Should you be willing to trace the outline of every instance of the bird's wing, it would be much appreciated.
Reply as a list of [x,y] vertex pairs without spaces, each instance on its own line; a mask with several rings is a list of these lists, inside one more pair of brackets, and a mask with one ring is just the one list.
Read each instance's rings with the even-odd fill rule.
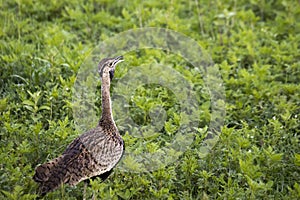
[[67,171],[65,178],[63,182],[71,185],[75,185],[79,182],[83,180],[88,179],[92,177],[97,176],[109,171],[118,163],[121,158],[123,154],[124,145],[122,138],[118,134],[114,135],[107,134],[99,127],[95,128],[85,133],[73,141],[67,148],[63,154],[62,157],[61,163],[64,163]]

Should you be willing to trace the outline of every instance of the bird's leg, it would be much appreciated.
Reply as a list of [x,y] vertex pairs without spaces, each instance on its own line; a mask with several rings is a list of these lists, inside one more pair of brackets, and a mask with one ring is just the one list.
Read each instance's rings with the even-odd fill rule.
[[61,188],[61,196],[63,200],[65,197],[65,192],[64,183],[61,183],[62,187]]

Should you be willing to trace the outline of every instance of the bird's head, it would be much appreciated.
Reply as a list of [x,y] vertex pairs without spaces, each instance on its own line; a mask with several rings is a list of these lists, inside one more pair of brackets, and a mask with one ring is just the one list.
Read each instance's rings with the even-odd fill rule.
[[123,61],[123,56],[117,56],[119,57],[111,58],[105,58],[100,61],[98,65],[98,71],[100,75],[101,78],[103,78],[103,76],[107,76],[109,75],[111,81],[113,79],[115,68],[118,63]]

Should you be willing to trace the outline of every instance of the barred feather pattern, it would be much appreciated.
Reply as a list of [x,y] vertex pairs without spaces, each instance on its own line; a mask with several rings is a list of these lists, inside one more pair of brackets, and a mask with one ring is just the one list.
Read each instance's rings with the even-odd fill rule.
[[115,58],[104,58],[98,65],[99,69],[98,69],[102,83],[101,87],[102,103],[102,115],[97,127],[83,134],[74,140],[67,148],[62,155],[46,163],[39,166],[35,169],[35,174],[33,178],[39,185],[39,193],[42,197],[49,192],[57,188],[62,184],[67,184],[73,186],[84,180],[100,176],[99,177],[103,179],[107,178],[113,168],[119,161],[123,155],[124,147],[124,143],[113,120],[110,96],[110,82],[113,77],[116,64],[122,61],[124,57],[120,56]]
[[109,173],[122,157],[124,149],[124,143],[117,130],[113,125],[110,126],[106,125],[106,130],[100,125],[95,128],[83,134],[72,142],[61,156],[37,167],[36,172],[33,178],[35,181],[39,183],[39,193],[42,197],[49,192],[54,190],[62,184],[67,184],[73,186],[84,180],[98,176],[103,179],[107,177],[106,173]]

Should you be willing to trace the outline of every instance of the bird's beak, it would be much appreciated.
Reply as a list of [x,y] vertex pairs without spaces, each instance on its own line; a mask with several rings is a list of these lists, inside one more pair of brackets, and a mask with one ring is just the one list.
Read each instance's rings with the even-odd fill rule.
[[117,64],[120,62],[124,61],[123,56],[119,56],[115,58],[114,57],[113,63],[113,67],[109,72],[110,76],[110,80],[112,80],[114,76],[114,72]]
[[114,59],[114,66],[115,66],[120,62],[124,61],[124,60],[123,56],[119,56],[115,58]]

